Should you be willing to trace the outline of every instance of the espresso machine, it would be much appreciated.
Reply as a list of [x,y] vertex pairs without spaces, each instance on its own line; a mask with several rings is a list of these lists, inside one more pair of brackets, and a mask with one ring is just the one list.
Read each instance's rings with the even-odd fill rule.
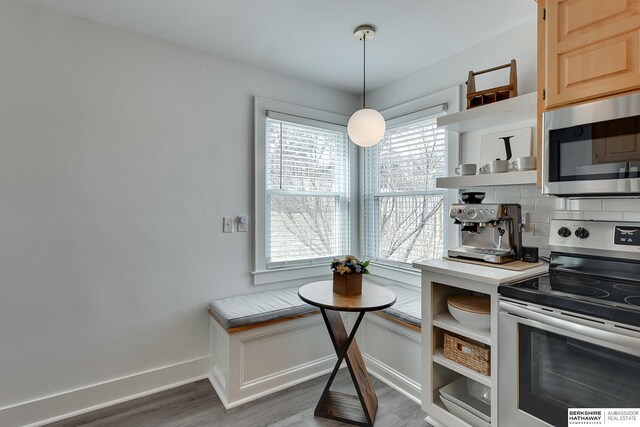
[[460,247],[447,250],[450,258],[460,258],[499,264],[522,258],[522,238],[521,234],[522,222],[521,205],[511,203],[487,204],[480,203],[484,198],[484,193],[472,192],[474,193],[462,193],[460,198],[462,203],[451,205],[450,216],[460,228]]

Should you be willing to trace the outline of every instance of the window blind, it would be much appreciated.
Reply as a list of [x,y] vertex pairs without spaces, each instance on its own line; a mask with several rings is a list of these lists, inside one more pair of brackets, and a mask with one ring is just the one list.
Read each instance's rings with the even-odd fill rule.
[[266,120],[266,240],[266,258],[268,267],[305,263],[347,254],[349,246],[349,160],[348,139],[344,127],[332,124],[293,117],[288,122],[284,114],[271,115]]
[[363,229],[365,255],[371,259],[396,263],[408,263],[416,259],[440,257],[443,251],[444,229],[444,191],[436,188],[436,177],[445,175],[446,162],[445,131],[437,128],[436,115],[425,118],[415,119],[388,127],[384,139],[377,145],[365,150],[364,164],[363,213]]

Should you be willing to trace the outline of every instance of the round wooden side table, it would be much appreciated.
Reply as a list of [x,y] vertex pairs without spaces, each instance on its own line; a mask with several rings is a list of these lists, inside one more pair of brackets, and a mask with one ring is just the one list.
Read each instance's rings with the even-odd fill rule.
[[[300,298],[309,304],[319,307],[326,325],[338,359],[320,398],[313,415],[356,425],[372,426],[375,420],[378,404],[378,399],[368,373],[361,353],[354,337],[361,322],[366,312],[380,310],[392,306],[396,300],[395,293],[381,286],[363,283],[361,295],[345,296],[333,292],[333,285],[331,281],[321,281],[307,284],[301,287],[298,293]],[[358,396],[329,390],[332,384],[343,360],[345,360]],[[358,312],[358,317],[350,333],[346,330],[339,311]]]

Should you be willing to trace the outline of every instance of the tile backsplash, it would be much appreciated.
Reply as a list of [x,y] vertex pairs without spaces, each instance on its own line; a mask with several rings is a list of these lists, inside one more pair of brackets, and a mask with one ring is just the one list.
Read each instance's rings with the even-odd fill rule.
[[640,199],[599,198],[589,199],[568,199],[552,196],[542,195],[541,190],[534,185],[485,187],[459,191],[481,191],[487,193],[483,203],[519,203],[522,207],[523,216],[526,222],[523,228],[523,246],[534,246],[540,248],[541,254],[548,254],[548,241],[550,230],[550,220],[555,219],[615,220],[624,221],[640,221]]

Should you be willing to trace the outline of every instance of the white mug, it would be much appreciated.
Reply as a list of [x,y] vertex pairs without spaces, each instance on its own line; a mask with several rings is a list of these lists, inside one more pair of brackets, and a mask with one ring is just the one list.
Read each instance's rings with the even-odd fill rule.
[[497,159],[486,164],[480,168],[480,174],[502,173],[507,172],[509,167],[509,160],[501,160]]
[[455,168],[455,171],[456,175],[464,175],[462,176],[471,175],[475,175],[477,166],[476,164],[460,164],[459,166]]
[[509,165],[509,171],[522,171],[535,170],[537,166],[536,157],[534,156],[528,156],[526,157],[520,157],[513,161]]

